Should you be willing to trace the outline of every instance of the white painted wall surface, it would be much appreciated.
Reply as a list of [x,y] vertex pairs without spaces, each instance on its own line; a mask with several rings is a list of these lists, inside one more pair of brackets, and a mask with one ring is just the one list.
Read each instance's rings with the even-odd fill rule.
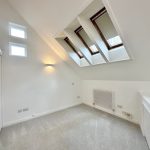
[[[0,56],[0,131],[2,127],[2,80],[1,79],[2,78],[2,73],[1,70],[2,70],[2,57]],[[1,49],[0,49],[0,53],[1,53]],[[1,54],[0,55],[1,55]]]
[[[92,105],[93,101],[93,90],[96,89],[110,91],[114,92],[114,99],[115,103],[116,115],[120,116],[121,117],[125,117],[122,115],[122,111],[126,111],[132,114],[133,116],[133,117],[132,121],[138,123],[139,123],[140,119],[140,111],[139,102],[138,100],[139,96],[138,92],[141,91],[149,91],[150,89],[150,82],[138,81],[109,81],[91,80],[84,80],[83,83],[83,93],[82,98],[85,104]],[[120,105],[124,107],[121,109],[117,108],[117,105]]]
[[[67,65],[62,62],[26,23],[7,3],[5,0],[0,0],[0,21],[1,19],[0,28],[0,47],[5,50],[3,58],[3,112],[4,126],[14,122],[29,118],[36,114],[40,115],[45,113],[50,112],[76,104],[81,102],[77,99],[77,95],[80,95],[80,79],[70,69]],[[148,68],[150,52],[149,35],[149,26],[150,22],[149,18],[145,17],[149,12],[149,6],[150,2],[147,0],[142,1],[130,0],[122,1],[124,0],[110,0],[108,4],[112,8],[107,10],[113,13],[118,26],[124,43],[127,49],[132,53],[134,57],[132,61],[126,61],[117,63],[93,66],[94,67],[76,68],[72,68],[83,78],[83,93],[82,98],[84,102],[91,105],[93,100],[92,97],[92,90],[96,88],[104,90],[111,90],[115,92],[115,100],[116,104],[122,105],[124,110],[132,113],[134,122],[139,122],[139,109],[137,101],[138,91],[150,90],[150,71]],[[27,47],[28,45],[28,57],[24,58],[10,57],[8,54],[8,43],[10,39],[8,35],[8,22],[10,21],[27,26],[28,34]],[[46,71],[44,68],[43,63],[55,63],[57,64],[52,72]],[[29,112],[22,114],[18,114],[17,112],[19,108],[29,107]],[[116,107],[116,112],[121,116],[121,111]],[[76,82],[74,86],[72,86],[72,82]],[[15,39],[13,40],[17,42],[19,40]]]
[[[3,100],[3,126],[9,125],[13,123],[31,118],[34,116],[44,114],[48,112],[52,112],[58,110],[80,103],[80,99],[76,96],[80,95],[79,84],[79,79],[71,69],[55,55],[52,51],[39,37],[34,31],[8,4],[5,0],[0,0],[0,47],[4,50],[3,61],[3,71],[2,69],[3,77],[3,94],[2,92]],[[8,36],[8,26],[9,22],[13,22],[27,27],[27,41],[17,39],[13,39]],[[9,41],[14,42],[19,42],[23,43],[27,45],[27,56],[28,57],[24,58],[9,56],[8,43]],[[44,63],[51,63],[56,65],[51,70],[45,69]],[[22,113],[18,114],[18,110],[23,108],[29,108],[29,111]],[[74,85],[71,84],[74,82]]]

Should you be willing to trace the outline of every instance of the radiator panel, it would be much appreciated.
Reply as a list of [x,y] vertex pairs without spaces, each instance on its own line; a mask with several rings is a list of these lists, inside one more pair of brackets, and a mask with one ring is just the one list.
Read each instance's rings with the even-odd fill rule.
[[93,97],[95,105],[99,106],[106,109],[113,110],[113,96],[112,92],[109,91],[95,90],[93,92]]

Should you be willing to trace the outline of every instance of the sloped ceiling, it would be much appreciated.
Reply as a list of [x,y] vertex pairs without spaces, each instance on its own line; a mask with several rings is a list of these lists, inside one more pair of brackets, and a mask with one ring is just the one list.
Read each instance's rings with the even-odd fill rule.
[[37,30],[45,34],[54,36],[58,33],[61,32],[81,11],[93,0],[42,0],[8,0],[15,9],[19,12],[21,16],[23,16],[25,20]]
[[[150,32],[150,20],[148,16],[150,13],[149,5],[150,7],[150,1],[148,0],[102,0],[106,8],[114,18],[120,30],[124,42],[126,47],[134,56],[132,61],[128,61],[115,63],[104,65],[99,65],[91,67],[87,67],[80,69],[78,67],[77,71],[83,79],[106,80],[150,80],[150,70],[146,68],[148,64],[150,64],[149,58],[150,54],[149,34]],[[59,47],[59,44],[55,41],[53,37],[57,34],[61,32],[64,28],[74,20],[76,16],[82,12],[93,0],[33,0],[8,0],[10,3],[18,12],[28,23],[31,27],[35,29],[39,35],[43,38],[58,55],[65,57],[65,51]]]
[[93,0],[8,0],[8,1],[11,5],[24,19],[39,35],[49,46],[62,60],[67,61],[69,60],[67,54],[63,48],[58,44],[54,38],[57,35],[61,33],[68,24],[74,20],[78,14],[82,12]]

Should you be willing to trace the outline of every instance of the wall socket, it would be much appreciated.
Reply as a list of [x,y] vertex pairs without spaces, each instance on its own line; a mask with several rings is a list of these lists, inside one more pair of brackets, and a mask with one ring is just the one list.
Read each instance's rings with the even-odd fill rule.
[[20,109],[19,108],[18,113],[22,113],[22,109]]
[[29,111],[29,108],[23,108],[23,112]]
[[124,107],[121,105],[117,105],[118,108],[121,109]]
[[21,113],[29,111],[29,108],[25,108],[21,109],[18,109],[18,113]]
[[82,97],[78,96],[77,95],[77,99],[80,99]]
[[133,118],[132,114],[131,114],[128,112],[122,111],[122,114],[128,118],[128,119],[132,119]]

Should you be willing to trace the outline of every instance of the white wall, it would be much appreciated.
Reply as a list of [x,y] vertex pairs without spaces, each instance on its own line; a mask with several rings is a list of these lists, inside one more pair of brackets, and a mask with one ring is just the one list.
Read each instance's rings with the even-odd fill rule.
[[2,59],[0,55],[0,131],[2,127],[2,95],[1,97],[2,93],[1,94],[2,90],[2,71],[1,73],[2,69],[1,65],[2,67],[1,63],[2,65]]
[[[40,115],[44,113],[51,112],[74,105],[80,103],[80,99],[76,97],[81,95],[79,89],[80,84],[79,79],[71,69],[54,54],[50,48],[44,43],[34,31],[8,4],[5,0],[0,0],[0,47],[4,52],[2,60],[3,65],[2,76],[3,83],[2,87],[3,119],[3,125],[5,126],[25,119],[32,118],[32,115]],[[17,39],[13,39],[8,36],[8,26],[9,22],[12,22],[23,25],[27,27],[27,41],[22,41]],[[27,44],[27,58],[22,58],[13,56],[9,56],[8,43],[9,41],[14,42],[21,42]],[[54,68],[49,69],[44,66],[44,63],[51,63],[56,64]],[[29,111],[22,113],[18,113],[18,109],[22,109],[25,108],[29,108]]]
[[[85,104],[92,105],[93,103],[93,90],[95,89],[112,91],[114,94],[115,105],[116,115],[117,115],[124,118],[124,116],[121,111],[125,111],[130,113],[133,115],[133,119],[130,121],[136,122],[134,123],[139,123],[140,119],[140,111],[138,99],[139,97],[139,92],[144,91],[149,91],[150,89],[150,80],[149,82],[141,81],[109,81],[91,80],[84,80],[83,83],[83,97],[82,97]],[[124,108],[120,109],[116,106],[119,105],[124,106],[122,107]]]
[[[70,69],[67,65],[62,62],[26,23],[6,2],[5,0],[0,0],[0,21],[1,19],[0,28],[0,48],[4,49],[3,64],[3,85],[2,89],[3,103],[3,113],[4,125],[7,125],[19,120],[30,117],[35,114],[40,114],[53,111],[79,103],[80,101],[77,97],[80,93],[80,79]],[[72,68],[83,78],[83,94],[82,98],[85,103],[92,104],[93,99],[92,94],[93,89],[111,90],[115,92],[115,98],[116,104],[122,105],[123,109],[133,114],[133,122],[139,122],[139,110],[137,100],[138,91],[150,90],[150,71],[148,67],[150,54],[149,33],[150,18],[144,16],[150,13],[148,0],[141,1],[131,0],[133,1],[125,0],[127,1],[119,0],[102,0],[107,3],[107,9],[114,14],[114,17],[118,24],[123,41],[127,49],[132,53],[133,57],[132,61],[119,62],[111,64],[99,65],[91,67],[86,67],[81,69],[76,67]],[[10,57],[8,54],[8,43],[10,39],[8,35],[8,22],[10,21],[27,26],[28,32],[28,39],[27,43],[28,49],[28,57],[24,58]],[[43,63],[55,63],[57,64],[52,71],[45,70]],[[29,107],[29,111],[22,114],[17,113],[18,109],[23,108]],[[120,111],[116,107],[118,115],[122,115]],[[72,82],[76,82],[73,87]]]
[[[79,71],[80,75],[84,81],[83,84],[83,98],[84,102],[91,105],[93,101],[92,93],[93,89],[111,90],[115,92],[115,100],[116,104],[123,105],[123,109],[133,114],[133,121],[139,123],[139,115],[138,96],[138,91],[150,91],[150,68],[149,70],[150,58],[149,60],[150,52],[149,35],[150,27],[149,29],[150,22],[150,18],[146,16],[150,13],[149,5],[150,7],[150,1],[148,0],[139,1],[133,0],[132,1],[128,0],[103,0],[103,1],[113,20],[115,21],[121,35],[126,48],[132,55],[132,61],[126,61],[109,64],[93,66],[94,67],[86,67]],[[117,108],[117,115],[122,115],[121,110]]]

